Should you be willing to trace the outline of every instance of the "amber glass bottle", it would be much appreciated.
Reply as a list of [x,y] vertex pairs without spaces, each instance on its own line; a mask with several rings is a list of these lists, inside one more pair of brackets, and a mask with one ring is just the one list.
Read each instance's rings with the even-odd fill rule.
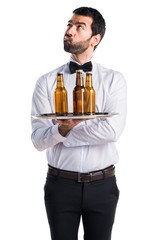
[[84,86],[83,71],[81,70],[77,70],[76,73],[76,85],[73,91],[73,114],[77,115],[81,115],[84,114],[84,90],[85,90]]
[[94,114],[95,112],[95,91],[93,87],[92,80],[92,74],[91,72],[87,72],[86,75],[85,87],[84,96],[84,110],[85,114]]
[[64,81],[63,74],[62,72],[58,72],[57,75],[57,86],[54,93],[55,107],[55,111],[56,115],[67,115],[68,111],[68,106],[67,91],[64,85]]

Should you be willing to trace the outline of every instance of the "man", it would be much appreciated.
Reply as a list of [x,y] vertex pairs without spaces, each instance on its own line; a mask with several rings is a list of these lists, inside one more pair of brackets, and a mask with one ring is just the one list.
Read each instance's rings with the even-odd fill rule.
[[54,98],[54,91],[56,87],[56,78],[57,72],[63,72],[65,85],[68,93],[68,107],[69,112],[73,112],[72,99],[72,93],[75,86],[75,70],[73,65],[78,64],[78,68],[82,68],[85,63],[89,62],[86,69],[90,71],[92,66],[93,84],[96,94],[96,112],[109,112],[118,113],[118,115],[110,118],[98,118],[86,120],[80,120],[72,119],[66,120],[32,119],[32,140],[34,145],[39,151],[46,150],[47,154],[48,165],[49,165],[45,187],[45,203],[51,234],[52,240],[77,240],[78,229],[81,217],[83,223],[85,240],[110,240],[114,221],[116,208],[119,196],[119,191],[116,183],[115,170],[115,165],[119,159],[115,146],[115,143],[121,134],[124,128],[126,116],[126,83],[121,73],[106,68],[95,62],[93,58],[93,54],[95,49],[102,39],[105,33],[105,21],[102,16],[96,9],[83,7],[73,10],[73,15],[69,21],[64,36],[64,51],[71,53],[70,62],[42,76],[37,82],[33,95],[32,114],[55,113]]

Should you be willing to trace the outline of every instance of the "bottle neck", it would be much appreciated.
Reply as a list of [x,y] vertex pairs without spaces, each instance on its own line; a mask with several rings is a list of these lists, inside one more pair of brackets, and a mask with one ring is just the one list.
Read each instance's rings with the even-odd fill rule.
[[87,73],[86,75],[86,79],[85,86],[88,87],[93,87],[92,82],[92,74]]
[[76,85],[79,86],[84,86],[84,80],[82,74],[82,72],[77,72],[76,75]]
[[58,73],[57,76],[57,88],[62,87],[64,87],[64,82],[63,75],[60,73]]
[[64,87],[64,82],[62,81],[58,81],[57,79],[57,87],[59,88],[60,87]]

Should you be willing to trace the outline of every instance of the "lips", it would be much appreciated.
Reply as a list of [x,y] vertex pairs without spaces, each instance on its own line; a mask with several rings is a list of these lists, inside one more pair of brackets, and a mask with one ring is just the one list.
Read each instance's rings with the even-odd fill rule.
[[64,37],[64,41],[69,41],[70,40],[69,37],[65,36]]
[[70,34],[65,34],[64,37],[64,41],[72,41],[72,35]]

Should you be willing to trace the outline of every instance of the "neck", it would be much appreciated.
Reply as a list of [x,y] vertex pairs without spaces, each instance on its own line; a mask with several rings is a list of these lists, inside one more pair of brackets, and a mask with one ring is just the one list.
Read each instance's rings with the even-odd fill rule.
[[93,53],[91,54],[86,54],[82,53],[84,54],[76,54],[78,55],[74,54],[71,54],[71,58],[77,62],[82,65],[83,64],[87,62],[93,57]]

